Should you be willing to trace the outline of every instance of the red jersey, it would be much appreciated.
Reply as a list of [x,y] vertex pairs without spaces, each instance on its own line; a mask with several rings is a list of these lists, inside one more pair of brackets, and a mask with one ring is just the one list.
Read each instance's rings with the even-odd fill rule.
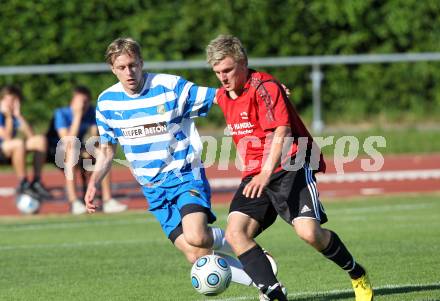
[[[265,73],[249,70],[249,77],[244,87],[243,93],[237,98],[233,99],[229,97],[227,92],[223,87],[219,89],[216,96],[218,103],[224,114],[228,130],[232,136],[238,152],[243,161],[244,165],[242,178],[260,173],[262,164],[270,151],[271,143],[271,137],[276,128],[280,126],[290,126],[293,139],[292,143],[287,152],[283,154],[282,163],[297,155],[298,147],[305,144],[299,143],[297,137],[307,137],[307,158],[310,158],[310,153],[313,143],[313,139],[293,106],[285,94],[283,89],[273,76]],[[325,163],[319,149],[319,166],[318,171],[325,171]],[[281,164],[275,170],[275,172],[282,170]],[[313,150],[316,151],[317,144]]]

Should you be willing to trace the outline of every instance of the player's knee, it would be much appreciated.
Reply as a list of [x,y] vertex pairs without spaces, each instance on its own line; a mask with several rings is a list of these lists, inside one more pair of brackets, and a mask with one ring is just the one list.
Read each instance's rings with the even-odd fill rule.
[[246,242],[248,239],[245,232],[240,230],[227,229],[225,233],[225,237],[227,242],[232,246],[239,246]]
[[192,246],[197,247],[204,248],[202,247],[207,247],[209,240],[209,236],[206,234],[200,231],[186,231],[189,233],[184,233],[185,241]]
[[188,253],[186,254],[185,254],[187,261],[192,264],[198,259],[197,254],[193,253]]
[[45,136],[41,135],[36,135],[35,138],[38,150],[41,151],[45,152],[47,149],[47,138]]
[[319,245],[320,243],[320,241],[318,233],[312,228],[299,228],[301,229],[296,229],[296,231],[299,237],[307,243],[315,247]]
[[189,251],[185,252],[185,256],[188,262],[192,264],[198,260],[201,257],[205,255],[207,255],[205,249],[196,249],[194,248]]
[[12,139],[10,143],[11,143],[13,151],[14,152],[25,152],[25,143],[23,139],[17,138],[13,138],[15,139]]

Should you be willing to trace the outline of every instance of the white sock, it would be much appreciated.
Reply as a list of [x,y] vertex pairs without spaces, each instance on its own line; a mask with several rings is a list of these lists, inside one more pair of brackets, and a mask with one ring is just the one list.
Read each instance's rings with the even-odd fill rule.
[[211,229],[213,237],[213,242],[212,249],[219,252],[234,255],[234,254],[231,247],[225,238],[224,231],[220,228],[216,227],[212,227],[209,229]]
[[251,279],[243,269],[241,262],[237,259],[233,257],[223,253],[217,254],[222,257],[226,260],[229,265],[231,269],[232,275],[231,281],[240,284],[247,286],[251,286],[253,283],[252,279]]

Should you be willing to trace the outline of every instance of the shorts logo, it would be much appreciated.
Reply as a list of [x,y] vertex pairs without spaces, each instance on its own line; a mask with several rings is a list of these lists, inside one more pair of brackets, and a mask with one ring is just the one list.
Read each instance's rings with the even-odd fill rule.
[[159,122],[161,123],[156,123],[138,126],[137,127],[125,128],[121,128],[122,133],[125,138],[133,139],[137,138],[146,137],[163,134],[167,132],[167,124],[164,122]]
[[307,205],[304,205],[303,208],[302,208],[300,213],[302,214],[308,212],[312,211],[311,210]]
[[190,195],[196,197],[200,197],[200,195],[199,191],[192,189],[190,190],[189,191]]
[[160,114],[164,114],[166,111],[165,107],[162,103],[162,105],[158,105],[157,108],[157,113]]

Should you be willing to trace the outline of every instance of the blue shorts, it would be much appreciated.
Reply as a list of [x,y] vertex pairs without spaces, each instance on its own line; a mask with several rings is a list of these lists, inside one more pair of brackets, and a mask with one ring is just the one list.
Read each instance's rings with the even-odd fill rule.
[[195,180],[191,173],[184,175],[178,182],[174,181],[172,184],[166,182],[154,187],[143,186],[142,190],[146,198],[149,205],[149,210],[156,218],[160,223],[162,228],[166,235],[173,242],[182,233],[181,224],[182,217],[187,214],[195,212],[206,212],[208,219],[208,223],[212,223],[217,219],[211,210],[210,195],[210,188],[203,169],[201,179]]

